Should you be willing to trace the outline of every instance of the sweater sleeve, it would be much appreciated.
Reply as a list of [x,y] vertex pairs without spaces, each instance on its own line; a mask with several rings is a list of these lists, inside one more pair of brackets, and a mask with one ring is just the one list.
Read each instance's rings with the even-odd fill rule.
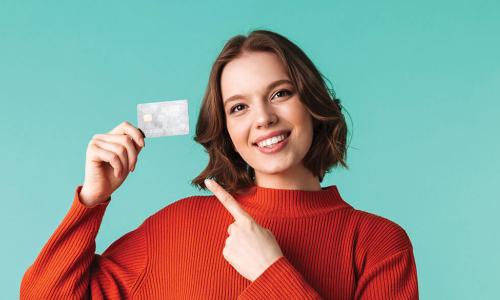
[[113,243],[100,255],[95,253],[95,238],[98,232],[105,211],[110,201],[89,207],[80,202],[79,193],[82,187],[80,184],[76,189],[73,201],[67,214],[44,246],[32,265],[26,271],[21,282],[20,293],[20,299],[81,299],[126,298],[134,292],[146,268],[147,260],[147,247],[146,228],[147,220],[137,228],[121,237]]
[[322,299],[320,295],[309,285],[298,271],[284,255],[270,266],[241,293],[238,297],[239,300],[262,299],[270,300],[275,299],[308,299],[315,300]]
[[365,215],[363,226],[364,238],[359,241],[360,245],[364,246],[360,256],[360,272],[356,287],[354,299],[362,300],[381,299],[393,299],[397,300],[408,299],[418,299],[418,290],[416,265],[413,253],[413,247],[410,239],[407,233],[401,226],[394,222],[378,216],[370,214]]
[[408,248],[392,255],[384,259],[368,269],[360,277],[356,290],[354,299],[364,300],[375,299],[407,299],[418,300],[418,289],[416,267],[412,248]]

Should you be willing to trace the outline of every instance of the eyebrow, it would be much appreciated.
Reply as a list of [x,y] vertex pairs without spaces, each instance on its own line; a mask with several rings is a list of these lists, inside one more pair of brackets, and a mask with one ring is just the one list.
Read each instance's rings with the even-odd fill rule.
[[[272,82],[267,88],[267,92],[273,88],[280,85],[284,83],[287,83],[292,84],[292,82],[290,80],[286,79],[282,79]],[[224,104],[225,107],[229,102],[234,101],[241,98],[243,98],[245,97],[239,94],[236,94],[226,99],[223,104]]]

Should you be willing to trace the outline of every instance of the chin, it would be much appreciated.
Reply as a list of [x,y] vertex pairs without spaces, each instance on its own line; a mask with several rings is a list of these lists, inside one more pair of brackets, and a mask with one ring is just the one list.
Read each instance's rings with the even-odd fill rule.
[[270,166],[269,165],[264,168],[262,168],[254,169],[256,173],[269,174],[267,175],[277,174],[281,173],[289,169],[290,166],[286,165],[285,167],[284,165]]

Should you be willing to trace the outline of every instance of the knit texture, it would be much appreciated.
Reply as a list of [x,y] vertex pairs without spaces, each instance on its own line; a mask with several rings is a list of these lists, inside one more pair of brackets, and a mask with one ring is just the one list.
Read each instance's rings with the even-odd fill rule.
[[21,299],[283,299],[418,299],[417,273],[411,241],[403,228],[394,222],[377,215],[355,209],[342,199],[335,184],[316,191],[276,189],[253,186],[244,195],[233,195],[239,203],[260,225],[273,233],[284,255],[272,264],[253,283],[240,275],[224,258],[222,253],[228,233],[226,228],[235,221],[215,196],[191,196],[169,204],[149,217],[140,225],[114,242],[101,254],[95,254],[95,239],[109,201],[92,207],[86,206],[79,199],[81,185],[76,188],[71,208],[22,278],[20,292]]

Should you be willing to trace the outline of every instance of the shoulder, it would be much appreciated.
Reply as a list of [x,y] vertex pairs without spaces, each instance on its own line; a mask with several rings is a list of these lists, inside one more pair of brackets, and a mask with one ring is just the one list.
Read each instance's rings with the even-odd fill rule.
[[405,250],[414,250],[411,241],[405,229],[397,223],[391,220],[373,213],[360,210],[352,209],[352,216],[354,220],[354,238],[356,245],[356,251],[358,258],[362,259],[367,264],[377,263],[390,256]]
[[192,196],[188,196],[177,200],[165,206],[147,218],[148,222],[153,223],[171,222],[174,221],[178,224],[182,222],[192,220],[211,210],[217,202],[214,201],[214,195],[207,196],[201,195],[194,195]]

